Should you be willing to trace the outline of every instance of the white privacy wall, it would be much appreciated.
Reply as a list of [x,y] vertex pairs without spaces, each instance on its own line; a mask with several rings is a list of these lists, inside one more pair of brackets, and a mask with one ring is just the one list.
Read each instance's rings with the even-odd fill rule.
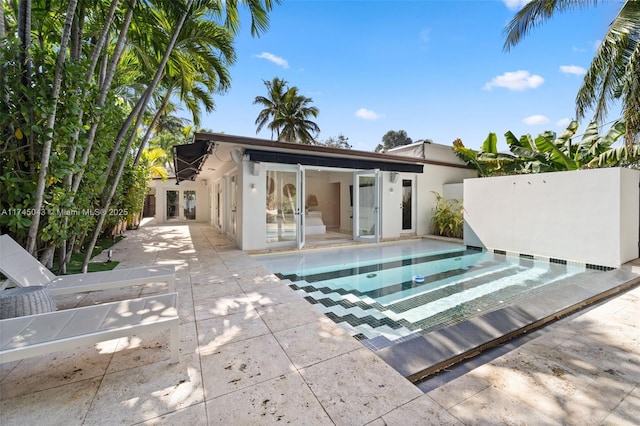
[[469,179],[464,180],[464,243],[468,245],[588,263],[597,265],[617,267],[638,257],[639,211],[639,171],[620,168],[606,168],[565,172]]

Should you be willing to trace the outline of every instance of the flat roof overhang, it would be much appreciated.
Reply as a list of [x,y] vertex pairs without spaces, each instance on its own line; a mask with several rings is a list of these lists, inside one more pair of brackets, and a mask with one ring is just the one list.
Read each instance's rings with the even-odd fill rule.
[[[385,171],[416,173],[423,173],[425,164],[459,168],[468,168],[463,165],[425,159],[364,151],[346,149],[314,145],[310,145],[215,133],[196,133],[192,144],[177,146],[175,152],[177,170],[180,161],[183,171],[177,180],[194,180],[207,157],[203,153],[210,154],[214,146],[226,146],[233,149],[240,148],[253,162],[267,162],[285,164],[298,164],[310,166],[362,170],[378,169]],[[192,151],[185,147],[196,144],[200,147]]]
[[249,149],[245,149],[245,155],[248,155],[251,161],[276,163],[285,164],[298,164],[306,166],[329,167],[352,169],[377,169],[387,171],[419,173],[423,173],[423,165],[406,163],[389,162],[377,160],[343,157],[331,157],[305,154],[269,151]]

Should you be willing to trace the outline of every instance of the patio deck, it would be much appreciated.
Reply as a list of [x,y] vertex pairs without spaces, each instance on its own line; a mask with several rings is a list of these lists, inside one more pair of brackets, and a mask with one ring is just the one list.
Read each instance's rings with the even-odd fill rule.
[[[640,291],[638,287],[532,334],[531,339],[431,390],[424,393],[281,282],[208,224],[169,226],[145,226],[127,233],[128,237],[113,247],[113,257],[123,267],[175,264],[181,321],[181,362],[169,365],[168,336],[160,333],[120,339],[89,347],[0,365],[0,425],[51,424],[79,425],[122,424],[250,425],[284,423],[299,425],[361,425],[586,424],[637,425],[640,418],[640,334],[637,317],[640,310]],[[166,289],[152,286],[136,287],[57,298],[59,309],[145,295]]]

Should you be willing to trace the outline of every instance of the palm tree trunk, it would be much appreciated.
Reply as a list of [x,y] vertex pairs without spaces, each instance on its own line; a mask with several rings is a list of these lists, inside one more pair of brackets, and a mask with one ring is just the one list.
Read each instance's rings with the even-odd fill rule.
[[[91,241],[88,245],[81,271],[86,273],[91,254],[99,236],[106,217],[107,212],[123,172],[126,162],[128,153],[133,142],[139,121],[139,119],[131,132],[131,137],[123,154],[119,167],[113,180],[112,185],[107,198],[104,203],[95,229]],[[188,0],[184,12],[176,26],[154,77],[143,96],[144,101],[140,107],[141,112],[145,109],[153,93],[158,85],[164,72],[165,67],[174,48],[177,38],[180,33],[192,6],[194,0]],[[133,110],[121,130],[120,134],[122,138],[133,122]]]
[[[40,161],[40,168],[34,200],[34,211],[39,212],[43,205],[45,188],[52,143],[52,138],[55,122],[57,110],[57,101],[61,90],[63,67],[65,60],[67,47],[70,37],[72,24],[77,3],[77,0],[70,0],[68,4],[65,23],[63,29],[60,46],[55,68],[51,97],[54,101],[53,106],[53,110],[48,117],[44,134],[43,146]],[[32,221],[28,231],[27,239],[26,250],[33,254],[35,252],[37,236],[40,222],[40,215],[37,214],[32,216]]]
[[[94,78],[95,69],[104,46],[120,0],[112,0],[112,1],[100,34],[95,43],[90,60],[90,64],[85,74],[87,84]],[[78,172],[80,176],[74,191],[74,176],[70,173],[65,184],[66,189],[70,195],[70,199],[69,203],[72,204],[74,200],[88,160],[91,147],[89,146],[84,150],[88,150],[81,163],[81,170]],[[66,273],[66,265],[70,261],[75,242],[76,236],[72,234],[71,241],[64,240],[61,247],[60,266],[59,273],[62,274]],[[79,135],[79,131],[77,130],[73,133],[69,157],[70,163],[75,164],[78,147]],[[78,122],[82,124],[84,116],[84,110],[80,110],[78,114]],[[65,215],[63,229],[67,229],[69,218]],[[82,42],[82,37],[80,33],[78,37]],[[128,32],[125,29],[124,36]],[[102,88],[103,93],[105,88]]]
[[133,166],[136,167],[139,163],[140,159],[148,141],[149,140],[154,127],[164,112],[166,108],[169,103],[172,91],[169,89],[166,94],[161,105],[158,109],[147,129],[138,149],[136,157]]
[[0,38],[4,38],[6,36],[6,32],[4,22],[4,2],[0,2]]
[[[130,26],[136,1],[137,0],[133,0],[126,12],[120,30],[118,39],[112,56],[103,79],[101,83],[100,92],[97,102],[97,107],[103,107],[105,103],[116,71],[117,65],[124,50],[126,39],[126,35]],[[72,190],[74,194],[78,191],[93,145],[99,124],[101,119],[97,118],[92,124],[87,136],[87,145],[84,149],[80,164],[80,168],[74,179]],[[99,56],[99,49],[95,48],[92,57],[92,62],[96,63]],[[89,79],[93,76],[87,73],[87,78]],[[112,4],[112,7],[116,5]]]

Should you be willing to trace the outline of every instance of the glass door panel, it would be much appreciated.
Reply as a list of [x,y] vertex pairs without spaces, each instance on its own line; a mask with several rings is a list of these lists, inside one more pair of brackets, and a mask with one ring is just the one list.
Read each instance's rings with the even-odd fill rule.
[[184,193],[183,206],[184,212],[184,216],[186,220],[196,220],[196,192],[191,190],[185,190]]
[[268,243],[290,242],[297,246],[299,237],[298,233],[300,226],[299,212],[298,175],[298,171],[288,171],[268,170],[266,174],[266,238]]
[[354,240],[375,242],[379,241],[379,170],[359,172],[354,172]]
[[173,190],[168,190],[166,193],[166,216],[167,220],[179,219],[180,210],[179,195],[179,191]]
[[412,186],[413,181],[409,179],[402,179],[402,231],[409,231],[413,230],[413,184]]

